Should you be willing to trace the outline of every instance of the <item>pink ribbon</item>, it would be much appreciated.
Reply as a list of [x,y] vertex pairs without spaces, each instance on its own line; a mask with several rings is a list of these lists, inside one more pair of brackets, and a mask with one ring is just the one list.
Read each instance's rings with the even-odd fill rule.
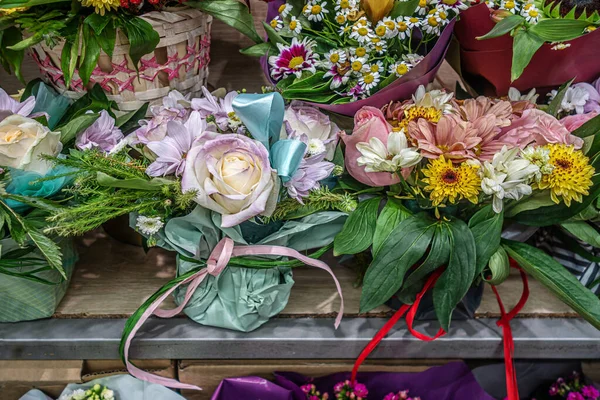
[[[244,256],[271,255],[277,256],[292,257],[308,265],[327,271],[333,277],[341,302],[334,326],[338,328],[343,316],[344,306],[340,283],[331,269],[327,264],[319,260],[308,257],[290,248],[279,246],[260,245],[246,246],[234,246],[233,240],[229,238],[224,238],[215,247],[207,261],[207,267],[179,283],[168,290],[149,306],[136,323],[126,340],[124,346],[124,360],[130,374],[136,378],[168,387],[178,389],[203,390],[199,387],[194,385],[182,383],[176,380],[155,375],[139,369],[129,361],[129,350],[133,338],[143,324],[152,314],[162,318],[170,318],[182,312],[197,288],[209,274],[216,277],[225,269],[231,257]],[[189,283],[184,299],[179,306],[171,310],[164,310],[157,308],[177,287]]]

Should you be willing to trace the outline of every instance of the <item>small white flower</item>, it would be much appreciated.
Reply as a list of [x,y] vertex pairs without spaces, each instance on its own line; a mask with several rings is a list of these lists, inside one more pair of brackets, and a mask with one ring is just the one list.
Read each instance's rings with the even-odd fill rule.
[[564,50],[570,47],[572,45],[569,43],[558,43],[554,42],[557,44],[551,43],[554,44],[551,48],[552,50],[556,50],[556,51],[560,50]]
[[[412,33],[412,29],[416,26],[413,22],[411,26],[403,17],[399,17],[396,23],[397,35],[400,39],[405,39],[410,38]],[[416,24],[418,25],[420,20],[418,18],[414,18],[417,20]]]
[[384,65],[382,61],[377,61],[372,64],[364,66],[369,70],[367,71],[381,73],[385,72]]
[[352,25],[342,25],[338,30],[338,34],[343,37],[344,36],[351,32],[352,28]]
[[346,23],[347,21],[347,16],[343,13],[338,12],[337,14],[336,12],[335,20],[338,25],[342,25]]
[[375,36],[372,29],[368,26],[363,25],[358,23],[355,23],[352,28],[352,31],[349,37],[356,40],[360,43],[369,43]]
[[274,17],[269,24],[273,30],[277,31],[276,32],[280,31],[283,27],[283,22],[279,16]]
[[138,215],[136,222],[136,226],[143,234],[148,235],[153,235],[157,233],[161,230],[164,225],[160,217],[147,217],[142,215]]
[[440,32],[441,32],[440,27],[441,29],[441,20],[438,15],[432,14],[427,17],[427,18],[423,20],[423,23],[422,28],[426,31],[424,32],[438,36],[439,36]]
[[388,46],[387,42],[385,39],[381,39],[377,37],[374,38],[373,37],[369,46],[373,51],[379,55],[386,53]]
[[515,0],[502,0],[500,4],[500,9],[504,9],[514,14],[520,13],[519,12],[519,3]]
[[347,15],[352,12],[352,11],[357,9],[357,4],[356,0],[337,0],[336,3],[335,7],[335,11],[344,15]]
[[[564,96],[560,107],[559,112],[563,112],[570,113],[574,111],[577,114],[583,114],[585,105],[589,99],[589,92],[585,89],[580,87],[574,86],[570,86],[567,90]],[[554,90],[549,93],[551,100],[556,96],[557,92]]]
[[370,93],[371,89],[376,88],[380,81],[381,80],[380,75],[378,72],[372,72],[371,71],[364,73],[359,79],[359,83],[363,89],[365,91],[369,93]]
[[584,29],[584,33],[590,33],[596,30],[597,28],[596,26],[592,25],[589,26]]
[[424,56],[418,54],[414,54],[408,53],[410,54],[404,54],[402,55],[402,59],[407,63],[408,63],[411,68],[413,68],[419,64],[424,58]]
[[282,18],[286,18],[289,14],[292,11],[293,7],[292,5],[288,3],[284,3],[279,7],[278,11]]
[[380,38],[386,38],[388,35],[388,29],[387,25],[382,22],[384,21],[379,21],[375,27],[374,32],[375,35]]
[[420,0],[417,8],[416,11],[418,15],[425,15],[427,14],[429,10],[428,6],[432,3],[432,0]]
[[433,90],[427,91],[424,85],[420,85],[412,98],[415,107],[432,108],[442,111],[444,114],[448,114],[452,113],[453,107],[451,103],[454,96],[453,92],[448,93],[442,90]]
[[386,39],[390,39],[398,35],[398,29],[397,22],[393,19],[389,17],[385,17],[382,21],[381,23],[382,23],[386,26],[387,30]]
[[302,32],[302,25],[300,21],[294,16],[291,16],[288,26],[288,27],[293,34],[298,35]]
[[487,8],[494,9],[496,5],[495,0],[485,0],[485,4],[489,7]]
[[105,387],[101,393],[102,399],[103,400],[114,400],[114,392]]
[[389,133],[387,147],[377,138],[371,138],[368,143],[364,142],[359,143],[355,146],[362,156],[357,159],[358,166],[365,166],[365,172],[389,172],[394,173],[399,171],[403,168],[411,167],[417,164],[421,161],[422,157],[416,148],[410,148],[404,131]]
[[325,152],[326,150],[325,143],[324,145],[323,141],[317,138],[314,138],[309,140],[307,146],[307,150],[308,154],[312,156],[321,154]]
[[325,54],[325,55],[327,66],[327,68],[331,68],[331,66],[336,65],[341,65],[345,63],[347,59],[347,55],[345,50],[341,49],[334,49]]
[[318,2],[313,3],[308,1],[307,6],[305,13],[309,21],[313,21],[318,22],[324,20],[324,15],[330,12],[327,8],[327,2],[321,2],[319,5]]
[[406,16],[408,17],[398,17],[398,23],[403,19],[404,21],[410,29],[419,28],[422,24],[422,20],[416,17],[410,17]]
[[352,57],[350,60],[350,65],[352,73],[357,76],[361,75],[365,70],[365,67],[367,59],[363,57]]
[[527,101],[531,102],[535,104],[536,103],[539,96],[536,92],[535,88],[531,89],[527,94],[523,95],[521,94],[519,90],[513,87],[510,87],[508,93],[509,100],[514,102],[519,101]]
[[533,146],[533,145],[525,148],[522,152],[522,157],[538,167],[538,172],[535,176],[535,180],[537,181],[541,180],[543,174],[544,175],[551,174],[554,168],[554,166],[550,163],[550,159],[549,150],[540,146]]
[[389,72],[390,74],[394,74],[399,77],[400,77],[406,74],[410,70],[410,66],[405,62],[403,61],[392,64],[389,68]]
[[528,22],[532,24],[536,24],[538,21],[540,17],[540,12],[538,8],[532,3],[529,3],[524,5],[521,11],[521,16],[523,16],[526,20]]

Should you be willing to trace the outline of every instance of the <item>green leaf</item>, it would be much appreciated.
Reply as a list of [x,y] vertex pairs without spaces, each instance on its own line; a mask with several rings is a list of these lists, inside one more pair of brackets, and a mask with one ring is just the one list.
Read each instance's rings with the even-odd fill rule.
[[429,219],[426,214],[422,213],[411,216],[395,227],[375,257],[365,275],[360,304],[360,312],[367,312],[383,304],[393,296],[402,285],[406,273],[425,253],[434,234],[436,222]]
[[155,178],[147,180],[141,178],[119,179],[113,177],[101,172],[97,172],[97,181],[99,185],[109,187],[151,191],[160,191],[164,185],[171,185],[175,183],[175,181],[165,178]]
[[439,321],[443,329],[448,333],[452,314],[457,305],[466,295],[476,275],[476,247],[475,240],[469,228],[466,223],[458,219],[453,219],[443,227],[450,230],[451,251],[448,266],[442,274],[435,285],[433,291],[433,301],[436,314]]
[[591,262],[600,263],[600,258],[583,248],[581,244],[575,239],[571,236],[567,234],[562,230],[558,229],[552,229],[553,233],[556,237],[565,247],[568,250]]
[[140,59],[145,55],[153,52],[156,48],[160,40],[160,36],[153,28],[151,24],[141,18],[128,16],[127,18],[121,18],[121,26],[125,31],[130,44],[129,56],[130,56],[137,71]]
[[64,45],[61,55],[61,67],[64,77],[66,87],[69,88],[77,63],[79,55],[79,50],[81,35],[79,28],[76,35],[72,38],[67,38]]
[[108,24],[112,22],[112,17],[109,15],[102,16],[102,15],[96,13],[92,13],[87,17],[85,18],[84,23],[90,26],[98,36],[102,34],[104,30],[108,25]]
[[372,244],[375,231],[380,200],[379,196],[359,203],[355,211],[350,214],[343,227],[340,233],[337,234],[334,240],[334,255],[351,254],[359,253],[365,250]]
[[511,203],[505,206],[504,214],[506,218],[513,218],[521,213],[526,211],[535,210],[541,207],[546,207],[555,205],[550,196],[550,190],[535,191],[534,194],[519,201]]
[[561,19],[542,19],[537,24],[530,26],[530,31],[545,41],[550,42],[559,42],[568,41],[584,35],[584,30],[591,24],[584,20],[580,20],[560,18]]
[[116,28],[112,20],[111,23],[104,28],[103,33],[96,36],[96,39],[101,48],[109,57],[113,56],[116,40]]
[[266,32],[270,42],[275,45],[280,43],[280,44],[286,45],[286,46],[290,44],[278,33],[268,24],[265,22],[263,22],[263,26]]
[[0,9],[7,9],[21,7],[31,7],[41,5],[72,2],[70,0],[2,0],[0,3]]
[[201,1],[190,1],[186,2],[186,6],[196,8],[218,19],[247,36],[256,43],[264,42],[258,34],[255,27],[253,18],[249,11],[248,7],[241,2],[234,0],[203,0]]
[[534,55],[540,47],[544,44],[544,40],[535,34],[527,30],[518,30],[514,38],[512,63],[511,72],[511,82],[517,80],[522,74]]
[[128,113],[124,114],[116,119],[116,126],[126,135],[139,127],[139,121],[145,118],[149,105],[149,103],[145,103],[144,105],[137,110],[132,111]]
[[419,4],[419,0],[408,0],[406,1],[396,1],[393,8],[390,13],[390,18],[396,18],[402,16],[412,16],[415,12]]
[[488,205],[477,212],[469,221],[469,227],[475,240],[476,246],[476,261],[475,276],[479,275],[484,269],[492,255],[496,252],[500,245],[501,236],[504,219],[503,212],[499,213],[494,212],[492,206]]
[[519,15],[510,15],[499,22],[486,34],[476,38],[479,40],[484,40],[499,37],[504,35],[512,31],[523,24],[525,22],[525,18]]
[[29,228],[27,231],[29,237],[43,255],[51,268],[56,269],[66,280],[67,277],[62,265],[62,256],[60,248],[56,243],[36,229]]
[[100,57],[100,46],[92,29],[86,24],[84,24],[82,30],[82,56],[80,60],[79,70],[79,74],[85,86],[89,85],[90,78],[92,73],[97,66],[99,55]]
[[561,85],[556,95],[550,103],[546,112],[556,118],[561,107],[562,102],[565,96],[568,89],[576,78],[574,78],[569,81]]
[[521,267],[526,272],[532,276],[546,287],[596,328],[600,330],[600,299],[578,281],[568,270],[547,254],[541,250],[523,243],[507,240],[503,240],[503,246],[508,253]]
[[21,68],[24,57],[24,50],[15,51],[8,48],[10,46],[14,45],[22,40],[22,34],[20,29],[14,26],[3,30],[1,33],[1,39],[0,44],[3,48],[0,48],[0,58],[4,59],[7,61],[15,75],[22,83],[25,83],[22,73]]
[[375,232],[373,238],[373,248],[372,252],[374,256],[377,254],[384,242],[389,236],[393,229],[405,219],[413,214],[403,206],[400,200],[392,198],[389,198],[386,203],[377,220]]
[[597,115],[572,132],[570,134],[583,138],[594,135],[600,133],[600,115]]
[[290,84],[285,87],[285,90],[302,89],[313,89],[317,86],[323,86],[325,72],[319,70],[318,72],[304,76],[299,79],[295,79]]
[[10,46],[5,47],[9,50],[16,51],[23,51],[31,47],[36,44],[40,43],[44,38],[42,32],[36,32],[36,33]]
[[74,140],[78,134],[82,132],[86,129],[90,127],[98,118],[100,114],[94,113],[87,113],[89,114],[84,114],[77,117],[65,124],[55,130],[61,133],[61,143],[65,144],[69,143]]
[[596,248],[600,248],[600,233],[595,229],[591,225],[584,221],[574,221],[572,222],[566,222],[561,224],[561,227],[574,236]]
[[485,281],[492,285],[498,285],[505,281],[509,277],[510,273],[510,264],[508,256],[506,252],[503,247],[499,247],[489,260],[489,276],[483,278]]
[[249,56],[257,57],[261,57],[267,55],[271,51],[275,49],[271,43],[260,43],[240,50],[240,53]]
[[79,116],[85,115],[88,111],[99,112],[103,110],[109,111],[109,114],[113,115],[111,109],[116,109],[117,107],[115,102],[108,99],[105,92],[99,84],[95,84],[92,89],[87,91],[83,96],[72,104],[60,121],[59,126],[64,124]]

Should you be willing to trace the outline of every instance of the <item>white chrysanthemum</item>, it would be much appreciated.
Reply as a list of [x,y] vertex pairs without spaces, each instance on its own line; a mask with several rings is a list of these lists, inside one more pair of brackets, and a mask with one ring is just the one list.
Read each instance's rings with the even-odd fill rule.
[[163,228],[164,224],[160,217],[147,217],[142,215],[138,215],[136,222],[136,226],[143,234],[151,236],[159,232]]
[[289,14],[292,11],[293,7],[292,5],[288,3],[284,3],[279,7],[278,11],[282,18],[286,18]]
[[336,3],[335,8],[334,8],[336,12],[340,13],[346,16],[347,15],[353,11],[357,9],[357,4],[356,0],[337,0]]
[[369,55],[369,53],[370,49],[366,46],[358,46],[360,47],[352,48],[350,50],[350,56],[354,58],[360,58],[365,60],[365,63]]
[[[567,90],[564,96],[560,107],[558,111],[561,112],[571,113],[573,110],[577,114],[583,114],[585,105],[589,99],[589,92],[585,89],[578,87],[570,86]],[[557,90],[552,90],[548,95],[550,98],[551,102],[557,94]]]
[[426,15],[429,11],[429,7],[428,7],[432,2],[432,0],[420,0],[417,8],[416,11],[418,15]]
[[346,23],[347,21],[347,17],[345,14],[338,12],[335,16],[335,20],[338,25],[342,25]]
[[326,147],[322,140],[321,140],[317,138],[314,138],[309,140],[307,146],[307,150],[308,154],[312,156],[321,154],[325,152],[326,151]]
[[532,24],[536,24],[539,20],[540,16],[540,12],[538,8],[532,3],[528,3],[523,6],[523,7],[521,11],[521,16],[523,16],[526,20],[528,22]]
[[374,72],[368,71],[362,75],[359,79],[359,84],[366,92],[370,93],[372,89],[376,88],[379,83],[381,79],[379,72]]
[[360,43],[369,43],[375,36],[372,29],[368,26],[362,25],[358,23],[355,23],[352,28],[352,31],[349,38],[356,40]]
[[388,35],[388,29],[387,25],[382,22],[384,21],[379,21],[375,27],[374,32],[375,35],[380,38],[386,38]]
[[539,94],[536,94],[536,89],[534,88],[530,90],[527,94],[521,94],[521,92],[517,89],[513,87],[510,87],[508,93],[509,100],[514,102],[519,101],[527,101],[531,102],[535,104],[536,103],[539,96]]
[[358,166],[365,166],[365,172],[389,172],[394,173],[399,171],[403,168],[408,168],[417,164],[421,161],[422,157],[416,148],[412,148],[408,146],[408,141],[403,130],[399,132],[389,132],[387,147],[377,138],[371,138],[368,143],[364,142],[359,143],[355,146],[362,156],[357,159]]
[[318,2],[313,3],[311,2],[307,3],[305,14],[308,20],[318,22],[323,20],[325,16],[323,15],[329,13],[329,10],[326,8],[328,3],[324,1],[319,4]]
[[365,67],[367,59],[362,57],[352,57],[350,60],[350,65],[352,73],[357,76],[363,74],[361,73],[365,71]]
[[394,74],[398,77],[400,77],[404,75],[409,72],[410,68],[410,67],[407,62],[402,61],[401,62],[397,62],[389,66],[389,72],[390,74]]
[[422,27],[425,31],[427,33],[439,36],[441,31],[441,22],[438,16],[434,14],[432,15],[428,15],[426,19],[423,20]]
[[283,22],[279,16],[277,16],[271,20],[269,24],[273,30],[277,31],[276,32],[280,31],[283,27]]
[[415,28],[420,28],[422,24],[422,20],[416,17],[410,17],[406,16],[408,17],[398,17],[398,23],[403,19],[404,21],[411,30]]
[[302,31],[302,25],[300,21],[294,16],[291,16],[288,26],[291,32],[295,35],[299,35]]
[[384,65],[382,61],[377,61],[369,65],[366,65],[366,69],[367,69],[371,72],[376,72],[380,74],[383,74],[381,73],[385,72]]
[[352,27],[352,25],[342,25],[338,30],[338,34],[342,37],[343,37],[351,33]]
[[547,175],[552,173],[554,166],[550,162],[550,150],[541,146],[536,146],[532,145],[525,148],[522,152],[522,157],[538,167],[538,172],[535,176],[535,180],[538,181],[542,179],[542,175]]

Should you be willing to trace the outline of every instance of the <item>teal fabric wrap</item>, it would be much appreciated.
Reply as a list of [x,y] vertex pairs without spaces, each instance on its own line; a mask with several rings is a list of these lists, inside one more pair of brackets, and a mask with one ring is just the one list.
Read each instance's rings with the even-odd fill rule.
[[[285,308],[294,282],[290,268],[257,269],[228,267],[217,277],[209,276],[198,288],[184,311],[191,319],[201,324],[247,332],[256,329]],[[240,226],[220,230],[220,215],[197,206],[195,211],[184,217],[170,219],[166,226],[159,245],[176,251],[185,256],[206,260],[217,243],[225,236],[230,237],[237,245],[260,244],[284,246],[300,251],[319,248],[331,243],[334,237],[341,229],[348,215],[338,212],[319,212],[296,221],[287,221],[274,231],[255,243],[248,243]],[[177,258],[178,276],[199,266],[194,263]],[[175,292],[175,300],[178,305],[185,295],[186,287],[182,287]],[[256,224],[256,230],[264,227]],[[245,224],[244,230],[252,229]]]
[[[68,279],[64,280],[57,270],[40,271],[37,276],[52,282],[56,282],[56,285],[48,285],[17,277],[0,274],[0,318],[0,322],[12,322],[27,321],[51,317],[55,311],[67,290],[78,256],[73,239],[69,238],[62,238],[57,241],[63,255],[63,266]],[[17,244],[10,238],[0,239],[0,256],[18,248]],[[43,256],[36,250],[30,257],[39,257],[41,265],[45,263]],[[30,270],[36,269],[39,267],[26,267]],[[28,272],[23,267],[19,272]]]
[[48,118],[48,125],[49,129],[53,130],[64,115],[71,104],[71,100],[68,98],[59,94],[52,88],[42,82],[38,82],[32,89],[32,94],[36,100],[36,104],[31,113],[44,113]]
[[[61,177],[56,179],[40,182],[35,182],[44,177],[35,172],[27,171],[10,168],[10,180],[6,187],[7,192],[13,194],[38,198],[48,198],[59,192],[62,188],[70,182],[71,177]],[[30,208],[28,205],[9,199],[5,199],[7,205],[17,212],[22,213]],[[46,177],[64,174],[70,171],[64,167],[56,167],[47,173]]]
[[292,139],[280,139],[284,119],[285,107],[284,101],[280,93],[269,93],[265,94],[240,94],[235,97],[232,106],[237,115],[255,139],[260,142],[269,150],[271,165],[277,172],[284,182],[289,181],[298,169],[306,151],[307,146],[303,141]]

